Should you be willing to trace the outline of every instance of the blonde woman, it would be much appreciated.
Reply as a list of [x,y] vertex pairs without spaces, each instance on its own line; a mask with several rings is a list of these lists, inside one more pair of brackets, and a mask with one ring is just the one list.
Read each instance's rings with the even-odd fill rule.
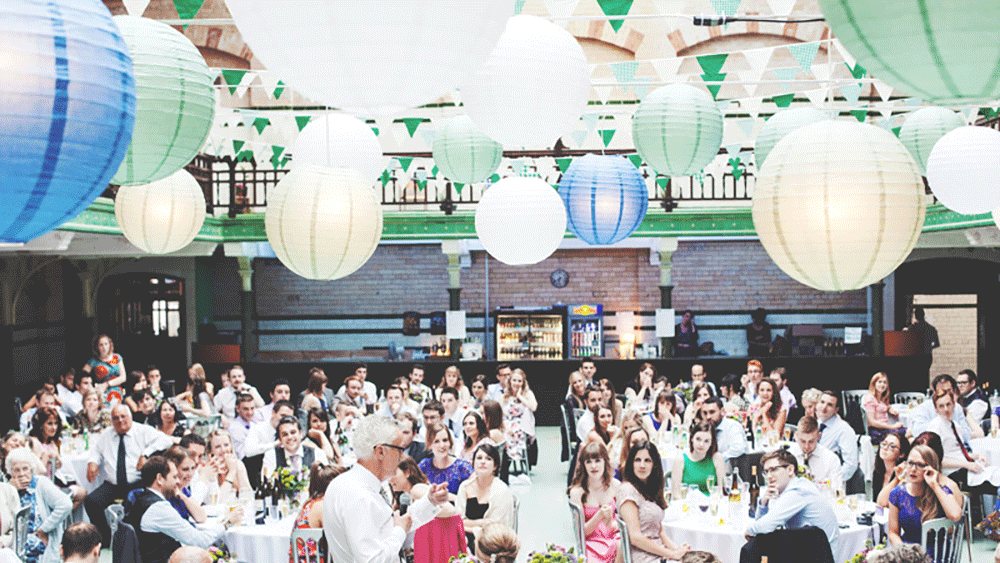
[[538,450],[535,438],[535,422],[534,413],[538,406],[538,402],[530,388],[523,370],[518,368],[513,370],[507,382],[502,401],[504,416],[508,431],[507,450],[512,461],[527,459],[528,467],[535,465],[537,461]]
[[201,364],[195,363],[188,370],[189,379],[186,391],[176,396],[174,401],[184,413],[202,417],[208,417],[215,414],[211,384],[206,381],[206,374]]
[[804,417],[809,417],[816,418],[816,413],[815,408],[822,394],[821,390],[814,388],[809,388],[802,392],[800,403],[804,410]]
[[438,386],[434,391],[436,400],[441,401],[441,391],[448,386],[457,390],[458,394],[459,407],[469,407],[473,404],[471,393],[469,389],[465,384],[458,367],[453,365],[447,367]]

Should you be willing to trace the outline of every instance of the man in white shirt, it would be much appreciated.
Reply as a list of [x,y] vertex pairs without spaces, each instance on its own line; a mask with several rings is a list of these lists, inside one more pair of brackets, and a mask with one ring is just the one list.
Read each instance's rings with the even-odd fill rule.
[[769,378],[775,383],[778,388],[783,407],[789,412],[798,406],[793,393],[788,389],[787,384],[786,369],[783,367],[777,367],[770,372]]
[[718,395],[717,389],[714,383],[706,380],[707,374],[702,364],[695,363],[691,368],[691,374],[692,386],[699,383],[707,384],[711,390],[713,395]]
[[128,507],[124,521],[132,526],[136,531],[141,559],[145,563],[166,563],[172,553],[183,545],[207,548],[220,539],[228,527],[242,519],[242,509],[231,512],[222,523],[206,523],[196,527],[182,517],[167,500],[176,496],[178,484],[178,470],[174,463],[161,456],[152,456],[142,468],[142,483],[145,488],[137,492],[132,505]]
[[438,401],[430,400],[422,408],[422,419],[423,423],[416,435],[415,440],[420,442],[426,444],[426,429],[434,424],[442,421],[444,416],[444,407]]
[[82,408],[82,395],[76,393],[74,383],[76,373],[74,368],[66,366],[61,373],[60,380],[56,385],[56,393],[63,410],[67,416],[74,417]]
[[243,393],[249,393],[254,399],[254,403],[257,408],[264,407],[264,402],[259,393],[254,387],[246,383],[246,377],[242,366],[235,365],[228,370],[228,377],[230,385],[222,389],[215,395],[214,404],[217,412],[221,413],[224,417],[224,425],[235,418],[236,399],[238,394]]
[[821,434],[820,443],[839,457],[841,461],[841,474],[845,484],[845,490],[847,494],[864,493],[864,477],[859,465],[859,458],[858,437],[851,426],[837,414],[839,405],[839,397],[834,391],[824,391],[820,397],[815,408]]
[[714,425],[716,432],[718,450],[727,462],[731,464],[732,460],[745,453],[749,447],[743,427],[739,423],[732,419],[724,416],[722,398],[714,397],[705,401],[701,407],[701,415],[702,419]]
[[595,424],[593,412],[600,404],[603,398],[601,390],[595,386],[589,386],[585,396],[586,404],[586,410],[576,422],[576,433],[581,444],[586,443],[590,431],[594,428]]
[[398,563],[399,555],[408,531],[430,522],[440,511],[440,505],[447,502],[448,494],[446,483],[433,485],[427,495],[411,504],[405,516],[395,515],[387,500],[381,495],[380,484],[394,474],[403,455],[402,440],[397,420],[381,417],[366,417],[358,422],[354,436],[354,446],[359,460],[352,468],[332,481],[328,487],[323,501],[323,519],[324,535],[328,542],[330,559],[339,563]]
[[445,411],[442,423],[449,428],[456,439],[462,436],[463,429],[463,421],[464,417],[468,412],[468,408],[459,405],[458,400],[459,392],[455,389],[450,387],[446,387],[441,390],[440,397],[440,402]]
[[505,363],[500,363],[496,369],[496,374],[497,382],[487,386],[487,398],[502,404],[503,394],[512,371],[511,367]]
[[788,449],[796,458],[799,465],[808,469],[813,482],[818,483],[829,482],[833,487],[838,488],[843,485],[840,459],[831,451],[819,443],[820,435],[818,424],[815,418],[806,416],[799,420],[795,435],[795,443]]
[[955,379],[959,395],[958,402],[965,411],[966,418],[970,426],[974,424],[981,426],[983,420],[988,419],[990,414],[989,399],[983,390],[979,387],[976,373],[970,369],[964,369],[958,373]]
[[268,474],[272,474],[276,467],[284,467],[297,474],[303,470],[308,471],[312,464],[317,462],[324,465],[328,462],[326,455],[322,450],[303,445],[301,424],[296,417],[285,417],[278,422],[277,431],[280,445],[266,451],[263,458],[262,470]]
[[753,359],[747,362],[747,373],[741,378],[741,382],[744,388],[744,397],[749,403],[754,404],[757,400],[757,385],[763,378],[763,367],[759,360]]
[[30,431],[32,418],[38,408],[43,407],[54,408],[59,416],[64,426],[67,423],[65,414],[60,408],[54,393],[47,390],[42,390],[36,394],[36,407],[29,409],[22,414],[20,420],[20,428],[22,432],[26,434]]
[[386,404],[376,412],[376,415],[392,418],[396,417],[400,412],[409,412],[409,409],[406,408],[403,401],[403,393],[400,387],[393,385],[386,392]]
[[229,424],[228,431],[232,438],[235,452],[238,458],[242,460],[245,456],[245,444],[252,426],[258,422],[262,422],[256,415],[255,399],[249,394],[243,393],[238,396],[237,401],[237,417]]
[[244,457],[258,456],[280,445],[277,435],[277,424],[282,418],[295,416],[295,409],[290,401],[280,400],[275,404],[270,420],[255,423],[249,430],[244,446]]
[[283,378],[278,378],[272,381],[272,388],[270,392],[270,396],[271,402],[258,409],[260,420],[267,421],[271,419],[275,403],[282,400],[287,401],[291,401],[291,396],[290,385],[287,379]]
[[414,364],[408,376],[410,381],[410,398],[421,405],[429,401],[433,400],[433,390],[423,383],[425,371],[423,364]]
[[[915,408],[910,416],[906,434],[911,439],[926,431],[928,425],[937,415],[932,400],[925,400]],[[947,391],[951,393],[954,397],[958,397],[957,385],[955,379],[945,373],[935,377],[932,381],[931,387],[934,395]],[[973,428],[966,421],[964,410],[955,408],[952,419],[959,428],[966,426],[973,432],[973,437],[982,437],[982,430]]]
[[[361,394],[363,397],[363,404],[364,412],[368,412],[368,407],[375,405],[378,398],[378,391],[375,385],[371,382],[367,381],[367,364],[363,362],[358,362],[355,367],[355,371],[353,375],[359,379],[362,385],[361,390]],[[346,379],[345,384],[341,386],[337,393],[338,396],[344,396],[346,393]]]
[[338,402],[345,402],[357,409],[363,414],[367,412],[367,406],[365,397],[363,391],[364,383],[356,374],[346,377],[343,384],[335,397]]
[[927,426],[926,431],[934,432],[940,437],[944,455],[941,461],[942,472],[948,475],[959,484],[967,483],[969,472],[980,473],[988,464],[983,457],[972,452],[968,444],[972,434],[967,424],[956,424],[953,420],[953,412],[955,408],[954,395],[948,392],[939,392],[932,401],[937,414]]
[[87,467],[87,478],[92,484],[102,472],[106,480],[86,497],[85,506],[90,519],[100,530],[103,538],[110,544],[110,531],[103,510],[117,498],[126,498],[127,494],[139,481],[141,468],[152,453],[164,450],[173,445],[171,437],[150,426],[133,423],[131,410],[125,404],[118,404],[111,411],[112,427],[105,429],[91,444],[90,457]]
[[[837,553],[836,547],[839,536],[839,525],[832,506],[815,485],[806,479],[796,477],[796,460],[790,452],[780,449],[765,455],[760,459],[767,485],[761,492],[758,506],[755,511],[755,520],[748,525],[745,535],[749,541],[756,536],[773,532],[779,528],[796,529],[814,525],[824,531],[833,553]],[[760,545],[758,555],[769,555],[768,546]],[[741,561],[746,560],[741,552]]]

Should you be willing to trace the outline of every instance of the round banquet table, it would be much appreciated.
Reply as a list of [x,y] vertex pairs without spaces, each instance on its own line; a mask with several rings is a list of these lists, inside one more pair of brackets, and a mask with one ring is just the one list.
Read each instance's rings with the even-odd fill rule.
[[973,453],[983,456],[987,461],[989,465],[980,473],[974,473],[970,471],[968,474],[968,482],[969,486],[973,487],[981,485],[987,482],[995,486],[1000,486],[1000,438],[988,437],[972,439],[969,444]]
[[290,539],[295,519],[294,515],[276,522],[260,525],[231,527],[225,534],[225,542],[229,550],[238,561],[246,563],[277,563],[288,560],[290,549]]
[[[744,532],[749,521],[746,502],[740,503],[736,517],[730,517],[728,500],[723,500],[715,517],[700,512],[697,507],[690,506],[688,511],[683,511],[683,501],[673,501],[666,512],[663,524],[665,531],[676,544],[688,543],[693,550],[703,550],[715,554],[722,563],[739,563],[741,547],[746,543]],[[843,516],[834,561],[839,562],[846,561],[864,549],[868,540],[878,539],[878,525],[863,526],[856,523],[846,506],[841,505],[838,516]]]

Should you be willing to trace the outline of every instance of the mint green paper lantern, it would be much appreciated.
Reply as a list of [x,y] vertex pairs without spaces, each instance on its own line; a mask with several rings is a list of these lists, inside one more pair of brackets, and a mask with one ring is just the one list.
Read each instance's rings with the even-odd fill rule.
[[476,127],[471,118],[466,115],[460,115],[447,120],[438,130],[432,146],[432,153],[435,163],[441,170],[446,178],[452,181],[467,184],[482,182],[494,173],[500,165],[503,154],[503,148],[501,144],[489,138]]
[[939,103],[963,103],[996,100],[1000,95],[1000,32],[1000,3],[995,0],[929,1],[888,2],[883,0],[820,0],[820,6],[827,23],[846,49],[869,74],[908,94]]
[[927,161],[935,144],[947,133],[965,125],[965,121],[959,113],[940,107],[932,106],[920,109],[908,115],[899,133],[899,139],[914,158],[925,176]]
[[778,142],[788,134],[803,126],[829,119],[829,115],[821,110],[809,107],[782,110],[776,113],[769,118],[760,131],[754,144],[754,150],[756,163],[758,170],[763,165],[769,153]]
[[637,151],[647,163],[659,173],[670,176],[682,176],[694,174],[710,163],[718,152],[722,142],[723,130],[723,116],[712,97],[703,90],[684,84],[670,84],[657,89],[646,96],[635,111],[632,121],[632,135]]
[[168,25],[154,20],[130,16],[114,16],[114,20],[121,31],[133,60],[136,85],[136,117],[132,140],[125,157],[111,182],[120,185],[139,185],[166,178],[190,163],[205,142],[212,124],[215,110],[213,78],[200,52],[185,36]]

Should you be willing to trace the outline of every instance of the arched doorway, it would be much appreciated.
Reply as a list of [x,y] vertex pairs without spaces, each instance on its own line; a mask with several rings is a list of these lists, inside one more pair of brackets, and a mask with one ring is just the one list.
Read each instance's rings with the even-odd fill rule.
[[150,365],[155,365],[161,369],[165,379],[182,379],[186,365],[186,337],[184,296],[185,282],[182,278],[153,273],[127,273],[108,277],[101,284],[97,298],[99,331],[113,337],[116,351],[122,354],[127,370],[144,370]]

